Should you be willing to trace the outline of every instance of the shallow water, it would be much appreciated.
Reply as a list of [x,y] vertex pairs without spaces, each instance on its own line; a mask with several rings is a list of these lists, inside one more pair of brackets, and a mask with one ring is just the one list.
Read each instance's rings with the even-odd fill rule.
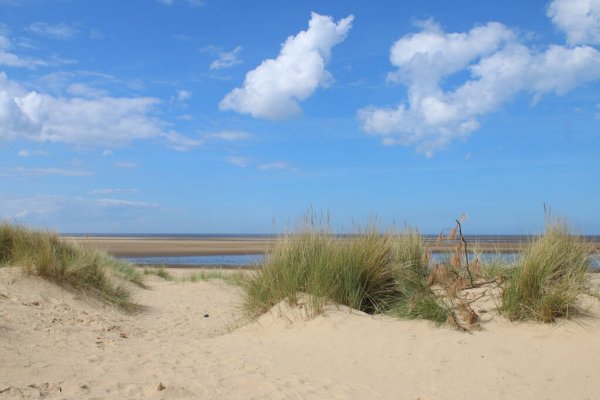
[[141,257],[121,257],[120,259],[136,264],[147,265],[183,266],[205,266],[250,267],[263,263],[264,259],[264,254],[250,254],[248,255],[213,255],[191,256],[163,256]]
[[[182,266],[213,266],[236,267],[253,267],[260,266],[264,261],[266,255],[260,254],[251,254],[247,255],[229,255],[177,256],[155,257],[124,257],[120,259],[136,264],[147,265]],[[519,253],[509,253],[495,254],[485,253],[480,255],[480,261],[485,264],[497,262],[504,264],[516,263],[519,258]],[[435,263],[443,262],[449,258],[449,253],[439,252],[432,253],[431,262]],[[600,270],[600,254],[596,254],[592,256],[592,264],[594,269]],[[471,263],[475,258],[471,254],[469,260]]]

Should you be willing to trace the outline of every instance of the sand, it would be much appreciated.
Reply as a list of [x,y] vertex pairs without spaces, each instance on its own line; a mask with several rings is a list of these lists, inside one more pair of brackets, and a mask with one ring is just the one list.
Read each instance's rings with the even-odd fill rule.
[[0,269],[0,398],[101,399],[459,399],[598,399],[600,395],[600,302],[587,298],[589,316],[555,324],[511,323],[495,313],[490,300],[474,304],[474,309],[482,312],[482,330],[470,334],[420,321],[401,321],[381,316],[375,317],[344,308],[328,307],[324,315],[306,320],[300,308],[277,307],[257,321],[241,326],[239,305],[243,297],[240,289],[220,281],[185,283],[164,281],[154,276],[148,276],[148,289],[134,288],[134,300],[146,307],[140,313],[130,315],[38,278],[22,276],[16,269]]
[[156,238],[134,237],[67,237],[63,239],[69,241],[103,250],[114,256],[131,257],[166,256],[225,255],[260,254],[268,252],[275,242],[275,239],[259,238],[252,239],[235,237],[225,239],[217,238],[180,238],[170,237]]

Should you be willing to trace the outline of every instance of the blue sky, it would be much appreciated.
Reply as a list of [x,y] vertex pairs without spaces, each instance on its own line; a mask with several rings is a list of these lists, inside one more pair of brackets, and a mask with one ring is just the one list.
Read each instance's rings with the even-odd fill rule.
[[291,227],[310,208],[330,212],[335,230],[345,231],[376,216],[382,225],[408,223],[435,234],[464,212],[470,217],[464,227],[468,233],[537,233],[542,228],[544,202],[584,234],[600,234],[600,166],[600,0],[407,2],[403,1],[311,1],[139,0],[94,2],[69,0],[0,0],[0,218],[68,232],[272,233]]

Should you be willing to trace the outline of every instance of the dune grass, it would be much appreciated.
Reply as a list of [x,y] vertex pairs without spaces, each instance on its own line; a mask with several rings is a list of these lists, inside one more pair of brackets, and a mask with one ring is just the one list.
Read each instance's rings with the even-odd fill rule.
[[193,282],[215,280],[221,280],[229,284],[236,286],[241,286],[244,279],[243,272],[239,271],[226,271],[217,269],[215,270],[204,270],[193,272],[188,275],[183,276],[180,280],[185,281]]
[[145,267],[143,270],[143,274],[146,275],[154,275],[159,277],[164,280],[168,281],[172,281],[175,279],[172,274],[167,271],[164,266],[161,266],[157,267]]
[[53,232],[28,229],[22,226],[0,223],[0,266],[9,266],[20,267],[27,274],[34,275],[90,293],[109,303],[125,308],[133,308],[125,282],[131,282],[138,285],[142,285],[142,274],[128,263],[121,262],[98,250],[79,246],[62,240]]
[[587,274],[591,268],[591,248],[584,240],[577,236],[571,235],[566,224],[560,221],[548,221],[545,233],[526,247],[523,251],[520,266],[510,275],[505,287],[501,309],[508,317],[514,320],[535,320],[545,322],[550,322],[562,317],[569,317],[580,311],[578,305],[578,297],[587,292]]
[[214,280],[221,280],[233,285],[240,286],[243,279],[242,272],[236,271],[226,271],[218,269],[212,270],[202,270],[191,272],[187,274],[179,276],[173,276],[163,265],[158,267],[146,267],[142,270],[144,275],[155,275],[167,281],[184,282],[194,282]]
[[430,320],[438,324],[446,322],[450,311],[443,301],[436,296],[428,283],[430,272],[428,261],[421,237],[417,230],[407,229],[393,239],[393,260],[396,277],[396,282],[398,293],[389,313],[403,319],[423,319]]
[[426,282],[428,271],[420,236],[415,231],[407,231],[399,235],[380,234],[373,228],[357,232],[355,236],[342,238],[330,234],[328,228],[313,224],[297,233],[287,235],[278,242],[261,269],[252,273],[242,281],[242,286],[246,293],[245,308],[250,316],[255,317],[264,313],[277,303],[284,300],[291,304],[297,303],[299,295],[308,294],[308,306],[312,313],[320,313],[327,302],[343,305],[369,313],[388,313],[405,318],[424,318],[439,321],[444,311]]

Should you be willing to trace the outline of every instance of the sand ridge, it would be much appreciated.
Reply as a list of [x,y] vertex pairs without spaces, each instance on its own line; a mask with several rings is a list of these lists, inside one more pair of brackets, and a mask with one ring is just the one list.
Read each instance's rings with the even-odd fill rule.
[[0,398],[167,399],[424,399],[597,399],[600,392],[600,382],[596,377],[600,353],[600,302],[587,299],[590,314],[586,317],[550,325],[531,323],[512,323],[494,313],[490,302],[473,305],[485,310],[481,331],[465,334],[449,327],[435,327],[424,321],[401,321],[383,316],[376,317],[342,307],[328,306],[323,315],[306,319],[304,308],[279,305],[253,323],[240,326],[242,293],[240,289],[220,281],[200,282],[167,282],[151,275],[148,280],[148,289],[134,288],[134,300],[146,307],[138,314],[128,314],[38,278],[22,276],[16,269],[0,269]]

